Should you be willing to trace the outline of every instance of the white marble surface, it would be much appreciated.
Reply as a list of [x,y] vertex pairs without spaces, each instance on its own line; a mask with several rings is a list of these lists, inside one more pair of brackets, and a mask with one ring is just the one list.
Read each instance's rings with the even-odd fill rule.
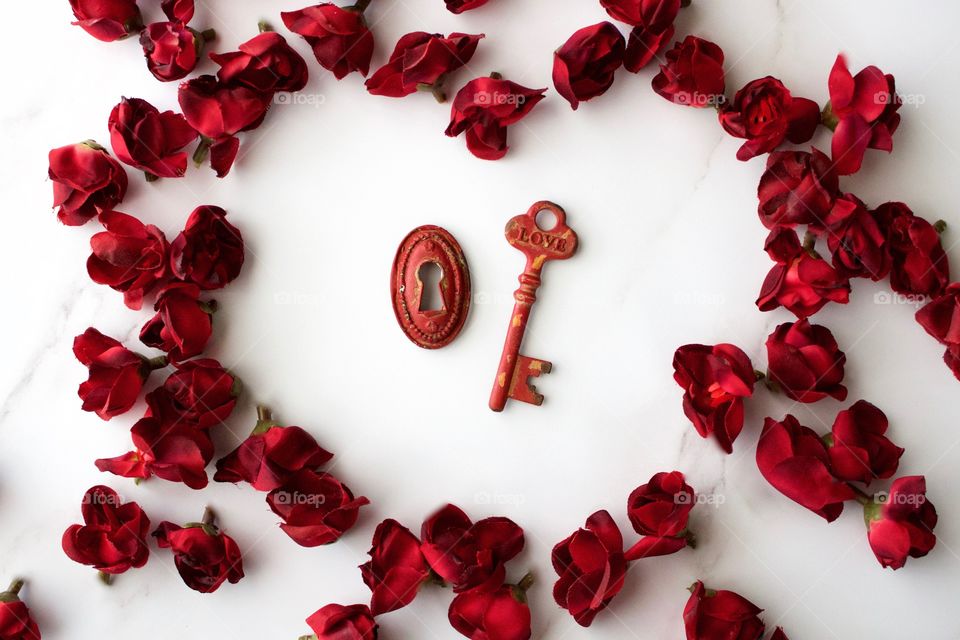
[[[940,361],[941,349],[913,322],[911,307],[875,304],[876,285],[857,281],[851,304],[818,313],[847,352],[850,401],[867,398],[888,412],[893,440],[906,448],[900,473],[925,474],[941,519],[936,550],[895,573],[882,570],[869,550],[857,505],[830,526],[772,490],[757,471],[752,454],[763,416],[791,411],[818,430],[844,405],[831,400],[801,408],[759,390],[733,456],[698,438],[684,417],[669,365],[674,348],[685,342],[736,342],[762,367],[764,338],[788,313],[758,313],[753,302],[768,265],[754,192],[764,161],[741,163],[710,112],[672,106],[648,89],[652,72],[620,75],[610,93],[573,113],[554,91],[511,136],[513,151],[497,164],[473,159],[460,141],[442,136],[449,110],[424,94],[397,101],[368,96],[356,75],[338,83],[310,59],[312,104],[276,107],[260,130],[243,136],[243,156],[226,181],[206,170],[148,185],[134,173],[123,209],[160,226],[172,237],[196,204],[221,204],[246,236],[249,260],[239,281],[221,293],[212,353],[242,376],[249,394],[218,443],[224,453],[253,426],[253,401],[269,403],[282,420],[302,425],[339,456],[333,471],[373,501],[356,529],[333,547],[303,550],[280,532],[260,493],[219,483],[200,493],[156,479],[142,484],[98,473],[92,460],[126,451],[135,412],[107,423],[81,411],[75,388],[85,374],[70,352],[72,337],[92,325],[133,344],[147,313],[126,310],[117,293],[89,282],[83,266],[94,227],[62,228],[51,212],[45,157],[49,148],[92,137],[107,143],[106,117],[121,95],[146,98],[161,108],[176,108],[175,86],[159,84],[147,73],[136,41],[102,44],[73,26],[66,0],[12,3],[6,10],[0,189],[5,217],[0,405],[0,581],[21,574],[30,580],[24,594],[49,640],[91,640],[104,637],[290,639],[308,631],[302,619],[327,602],[361,602],[369,596],[358,572],[376,522],[392,516],[412,526],[447,500],[479,517],[504,513],[527,530],[527,551],[510,566],[515,577],[532,568],[539,579],[532,596],[536,638],[680,639],[686,586],[697,578],[747,595],[796,640],[865,638],[947,640],[960,634],[954,611],[960,592],[960,448],[958,384]],[[908,6],[891,0],[694,0],[678,28],[716,41],[726,50],[729,88],[772,73],[797,93],[824,102],[829,69],[838,51],[846,51],[853,69],[877,63],[910,97],[892,155],[870,152],[863,171],[843,184],[871,204],[899,198],[927,217],[959,227],[958,202],[959,5],[943,0]],[[611,509],[626,532],[625,496],[654,471],[680,468],[700,492],[722,495],[723,505],[694,510],[699,549],[635,565],[621,595],[588,631],[552,603],[549,550],[597,508]],[[147,567],[121,576],[109,590],[59,550],[63,528],[77,520],[83,490],[103,481],[141,504],[155,522],[195,520],[209,502],[245,552],[246,579],[203,597],[181,584],[167,552],[155,550]],[[374,0],[371,10],[381,63],[399,35],[412,30],[485,32],[472,75],[497,70],[528,86],[550,86],[551,51],[576,29],[606,18],[597,2],[498,1],[460,17],[445,12],[440,0]],[[513,404],[500,416],[485,407],[522,258],[501,237],[504,221],[543,197],[563,204],[583,243],[575,260],[549,266],[524,351],[553,361],[556,370],[538,385],[548,398],[542,409]],[[421,352],[402,336],[391,312],[387,283],[393,252],[410,228],[436,223],[454,232],[469,257],[477,299],[465,332],[440,352]],[[228,50],[254,34],[257,21],[305,3],[207,0],[194,23],[219,30],[218,50]],[[383,638],[451,639],[459,637],[446,622],[447,593],[427,589],[411,607],[382,618]],[[947,231],[950,257],[960,267],[959,231]]]

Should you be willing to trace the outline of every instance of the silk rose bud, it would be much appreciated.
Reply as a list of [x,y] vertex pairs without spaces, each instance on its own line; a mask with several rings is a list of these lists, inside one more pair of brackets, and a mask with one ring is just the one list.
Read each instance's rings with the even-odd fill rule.
[[577,109],[581,101],[587,101],[604,93],[612,86],[615,73],[623,64],[625,45],[625,39],[618,29],[610,22],[604,22],[578,30],[554,53],[553,81],[558,93],[568,101],[573,109]]
[[732,640],[760,640],[766,627],[759,617],[761,609],[740,595],[731,591],[707,589],[701,580],[690,587],[691,595],[684,608],[683,617],[687,640],[717,640],[721,638]]
[[612,18],[634,26],[629,36],[625,54],[625,66],[629,72],[636,73],[652,61],[672,39],[675,32],[674,23],[681,6],[681,0],[601,0],[601,4]]
[[344,8],[328,3],[323,3],[292,12],[282,12],[281,17],[287,28],[303,37],[312,48],[315,56],[320,65],[333,73],[338,80],[355,71],[360,72],[364,77],[368,73],[373,52],[374,40],[372,33],[367,26],[363,12],[370,0],[363,0],[353,7]]
[[531,614],[526,598],[525,591],[533,581],[529,576],[519,585],[504,585],[492,590],[474,590],[456,595],[449,607],[448,618],[451,624],[460,634],[471,639],[528,640],[531,636]]
[[145,295],[169,278],[168,243],[162,232],[154,225],[145,225],[135,217],[116,211],[108,211],[100,215],[100,221],[105,230],[93,235],[90,242],[92,252],[87,261],[87,272],[93,281],[123,293],[125,304],[132,309],[140,309]]
[[163,176],[168,178],[181,177],[186,173],[187,155],[181,150],[197,138],[197,132],[190,126],[182,115],[169,111],[161,112],[145,100],[135,98],[129,99],[125,98],[111,112],[108,122],[113,150],[121,161],[145,172],[149,181]]
[[147,394],[148,415],[156,417],[165,424],[182,423],[198,429],[208,429],[224,422],[230,415],[235,407],[240,390],[240,382],[215,359],[196,359],[174,365],[176,369],[161,386]]
[[80,26],[88,33],[99,40],[106,42],[111,42],[125,37],[138,31],[142,28],[142,19],[136,0],[70,0],[70,4],[77,21],[71,24]]
[[737,159],[744,161],[773,150],[786,140],[796,144],[805,143],[811,139],[820,122],[820,111],[816,102],[803,98],[795,98],[779,79],[768,76],[751,82],[737,92],[732,104],[724,106],[719,115],[721,124],[730,135],[747,140],[737,152]]
[[380,523],[375,530],[371,548],[368,553],[371,559],[360,567],[363,580],[372,592],[370,608],[373,615],[379,615],[405,607],[414,600],[420,587],[430,574],[429,568],[420,550],[420,541],[410,530],[394,520],[388,519]]
[[629,496],[627,513],[634,530],[643,537],[624,553],[627,561],[631,561],[643,558],[672,554],[689,545],[694,546],[695,542],[692,534],[688,529],[689,515],[695,503],[695,495],[693,489],[686,483],[682,472],[675,471],[668,473],[661,472],[654,475],[649,482],[636,488]]
[[864,516],[868,531],[868,540],[877,559],[884,568],[898,569],[903,567],[908,557],[918,558],[927,555],[936,545],[936,536],[933,532],[938,520],[936,509],[926,496],[926,485],[924,476],[909,476],[895,480],[885,498],[876,497],[864,505]]
[[308,81],[308,69],[305,61],[287,42],[280,34],[268,31],[260,34],[240,45],[238,51],[225,53],[211,53],[209,57],[221,67],[216,76],[223,85],[237,87],[244,87],[258,93],[270,95],[276,92],[294,92],[302,90]]
[[907,205],[899,202],[889,202],[879,206],[874,212],[887,234],[887,245],[891,258],[890,284],[894,291],[909,296],[938,296],[950,281],[949,259],[943,249],[937,225],[932,224],[925,219],[914,214]]
[[65,531],[62,538],[62,547],[66,555],[75,562],[91,566],[107,576],[124,573],[131,568],[141,568],[147,561],[149,553],[146,541],[150,523],[146,515],[136,502],[124,503],[113,489],[105,486],[96,486],[86,490],[81,508],[84,525],[74,524]]
[[7,640],[42,640],[38,626],[31,616],[29,609],[19,598],[19,593],[25,583],[21,580],[15,580],[6,591],[0,593],[0,638]]
[[508,152],[507,137],[507,127],[523,119],[544,96],[545,89],[530,89],[500,78],[499,74],[493,74],[494,77],[477,78],[467,83],[458,93],[453,102],[450,123],[445,133],[450,137],[456,137],[465,132],[467,148],[476,157],[488,160],[501,159]]
[[201,593],[213,593],[225,582],[236,583],[244,577],[241,553],[236,542],[217,528],[212,512],[207,508],[201,523],[189,523],[183,527],[167,522],[162,522],[153,534],[157,540],[158,546],[163,549],[169,548],[173,552],[175,565],[182,579],[187,586]]
[[423,32],[412,32],[401,37],[387,63],[373,74],[364,84],[370,94],[391,97],[403,97],[421,90],[430,90],[439,103],[447,100],[443,88],[444,80],[454,71],[464,66],[473,56],[483,35],[472,35],[452,32],[449,37]]
[[598,613],[606,608],[623,587],[627,564],[624,556],[622,535],[614,520],[607,511],[598,511],[587,519],[585,526],[554,547],[552,554],[552,564],[559,577],[553,588],[554,599],[560,607],[567,610],[581,626],[589,627]]
[[864,203],[851,194],[843,194],[835,203],[829,216],[830,228],[827,236],[828,246],[833,255],[832,262],[837,271],[845,277],[864,277],[877,281],[886,276],[891,269],[891,261],[885,232],[874,213],[868,210]]
[[772,230],[780,226],[793,228],[799,225],[809,225],[822,228],[839,193],[839,179],[829,158],[815,147],[810,152],[800,151],[772,152],[768,157],[766,170],[761,178],[758,189],[759,206],[758,210],[761,221],[765,227]]
[[861,482],[869,485],[873,479],[884,479],[892,477],[898,468],[900,458],[904,450],[893,443],[884,435],[888,427],[887,417],[880,409],[868,402],[861,400],[837,415],[830,435],[826,437],[831,464],[834,475],[843,480]]
[[682,346],[675,352],[673,361],[675,381],[684,389],[683,404],[684,413],[691,421],[699,434],[705,438],[713,435],[726,453],[731,453],[734,441],[742,430],[744,419],[743,398],[752,396],[754,387],[755,375],[752,364],[744,352],[734,345],[722,344],[711,346],[693,344]]
[[61,223],[72,226],[82,225],[102,212],[110,211],[122,201],[126,193],[128,182],[125,170],[105,149],[93,140],[50,150],[48,176],[53,184],[54,208],[58,208],[57,216]]
[[791,399],[798,402],[809,403],[816,402],[828,396],[842,401],[847,397],[847,390],[843,383],[846,356],[839,348],[833,335],[825,326],[812,324],[806,319],[795,322],[781,324],[771,333],[766,342],[768,361],[767,378]]
[[206,43],[215,39],[215,32],[211,30],[198,32],[177,21],[150,23],[140,35],[140,41],[146,60],[148,69],[154,77],[162,82],[167,82],[182,79],[195,69]]
[[145,345],[166,352],[171,362],[180,362],[201,354],[212,334],[212,315],[216,309],[216,303],[212,301],[199,301],[200,289],[196,285],[182,282],[174,282],[164,287],[158,294],[154,308],[157,314],[143,326],[139,338]]
[[240,231],[226,220],[226,211],[219,207],[206,205],[196,208],[190,215],[183,230],[171,244],[170,257],[172,272],[178,279],[195,284],[203,290],[212,290],[224,287],[239,275],[244,261],[244,245]]
[[355,605],[345,606],[337,604],[329,604],[317,611],[305,620],[315,635],[302,637],[301,640],[376,640],[378,636],[378,626],[368,607],[364,605]]
[[678,42],[665,55],[666,61],[660,66],[660,72],[652,79],[652,85],[655,92],[673,103],[701,108],[716,107],[722,103],[725,84],[723,65],[724,56],[721,48],[714,43],[692,36],[687,36],[682,42]]
[[286,482],[269,493],[266,500],[272,511],[284,521],[279,527],[300,546],[313,547],[334,543],[356,524],[360,508],[370,503],[366,497],[355,497],[349,488],[330,474],[304,469],[295,474]]

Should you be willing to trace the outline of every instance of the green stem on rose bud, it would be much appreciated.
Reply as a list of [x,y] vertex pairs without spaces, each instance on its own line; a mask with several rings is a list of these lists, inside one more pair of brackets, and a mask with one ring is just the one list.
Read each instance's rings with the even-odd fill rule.
[[148,172],[144,172],[145,180],[149,183],[155,182],[155,181],[159,180],[159,176],[156,175]]
[[272,428],[280,426],[280,423],[273,419],[271,410],[267,407],[262,405],[257,405],[257,421],[251,435],[262,435]]
[[855,494],[855,498],[858,503],[865,506],[874,502],[873,497],[858,488],[851,483],[848,482],[847,484]]
[[938,234],[942,234],[946,230],[948,225],[945,220],[939,219],[933,225],[934,229],[936,230]]
[[297,640],[318,640],[317,636],[315,635],[303,635]]
[[215,313],[219,310],[219,303],[214,299],[212,299],[207,301],[203,301],[198,304],[202,311],[203,311],[209,315],[213,315]]
[[828,101],[821,112],[821,124],[831,131],[834,131],[839,123],[839,120],[833,111],[831,103]]
[[201,525],[208,525],[212,526],[215,525],[216,519],[216,514],[210,506],[206,506],[201,520]]
[[198,167],[202,166],[206,160],[208,156],[210,148],[213,142],[213,140],[202,135],[200,141],[192,157],[195,164]]
[[273,31],[272,27],[269,23],[264,20],[260,20],[258,23],[258,29],[259,33],[264,33]]
[[525,593],[534,585],[535,579],[533,573],[528,571],[521,579],[517,584],[516,587]]
[[161,369],[167,367],[169,363],[168,357],[164,355],[151,358],[146,360],[146,364],[151,371]]
[[107,586],[111,586],[113,582],[113,575],[109,574],[102,571],[98,571],[98,577],[101,583]]
[[358,13],[363,14],[371,2],[371,0],[357,0],[357,2],[348,8],[355,11]]
[[216,40],[217,36],[215,29],[210,28],[203,31],[199,34],[205,43],[210,42]]
[[764,385],[767,389],[773,393],[778,394],[781,392],[781,387],[776,381],[772,380],[768,371],[764,376],[762,380]]
[[696,549],[698,543],[696,535],[688,529],[684,531],[683,536],[687,543],[687,546],[692,549]]
[[766,374],[764,372],[755,369],[754,372],[754,377],[756,382],[762,381],[766,378]]
[[499,72],[491,72],[489,75],[490,78],[496,80],[501,80],[503,79],[503,75]]
[[24,579],[16,578],[10,584],[6,591],[2,595],[18,596],[25,583]]

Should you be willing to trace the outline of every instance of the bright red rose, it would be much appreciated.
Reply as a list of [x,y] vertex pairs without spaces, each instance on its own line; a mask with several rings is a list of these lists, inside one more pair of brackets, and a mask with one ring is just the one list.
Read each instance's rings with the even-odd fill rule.
[[85,493],[81,507],[84,525],[74,524],[65,531],[62,538],[62,546],[65,553],[70,559],[78,563],[91,566],[106,574],[121,574],[132,568],[142,567],[148,559],[149,551],[146,540],[150,524],[149,519],[136,502],[124,503],[113,489],[105,486],[94,486]]
[[224,422],[233,411],[240,391],[240,382],[215,359],[196,359],[174,365],[176,369],[161,386],[146,395],[149,415],[155,417],[165,424],[175,424],[182,423],[198,429],[208,429]]
[[360,507],[370,503],[366,497],[355,497],[349,488],[330,474],[304,469],[294,474],[291,479],[269,493],[267,497],[268,506],[284,521],[279,527],[298,544],[305,547],[313,547],[334,543],[357,522]]
[[76,337],[73,344],[73,351],[78,360],[88,368],[88,379],[79,386],[78,393],[83,401],[82,410],[94,412],[105,421],[126,412],[134,405],[145,382],[152,370],[166,365],[165,359],[152,362],[122,346],[120,342],[99,332],[93,328],[88,328],[84,333]]
[[814,314],[830,301],[846,304],[849,300],[850,282],[828,263],[802,246],[795,231],[784,227],[778,227],[771,231],[765,243],[765,250],[776,263],[766,277],[756,304],[761,311],[771,311],[781,306],[785,307],[799,318],[804,318]]
[[372,614],[376,616],[405,607],[414,600],[421,585],[429,576],[429,569],[420,550],[420,541],[410,530],[394,520],[388,519],[378,525],[373,537],[372,546],[368,553],[371,559],[360,567],[364,583],[369,587],[372,593],[370,606]]
[[237,544],[232,538],[223,533],[213,523],[196,523],[182,527],[166,521],[160,524],[154,535],[160,548],[170,548],[174,554],[174,562],[185,584],[192,589],[202,593],[213,593],[225,582],[236,583],[244,577],[241,553]]
[[128,182],[125,170],[105,149],[94,141],[90,140],[82,143],[61,147],[50,151],[48,175],[53,184],[54,200],[53,207],[58,208],[57,217],[64,224],[72,226],[82,225],[102,212],[110,211],[122,201],[126,193]]
[[447,9],[454,14],[459,14],[485,5],[490,0],[444,0]]
[[625,39],[618,29],[610,21],[601,23],[577,30],[554,54],[553,81],[558,93],[568,101],[573,109],[577,109],[581,101],[587,101],[606,92],[613,83],[615,73],[623,64],[625,45]]
[[852,174],[860,170],[866,149],[871,148],[891,152],[893,146],[892,137],[900,122],[898,111],[902,103],[900,97],[896,94],[894,77],[873,66],[866,67],[854,76],[849,72],[843,55],[838,55],[829,78],[830,103],[827,110],[828,120],[832,118],[835,123],[832,145],[832,155],[838,172],[842,175]]
[[624,556],[622,535],[615,522],[607,511],[598,511],[587,519],[585,526],[554,547],[552,554],[552,564],[559,577],[553,588],[554,599],[560,607],[566,609],[582,627],[589,627],[598,613],[605,609],[622,588],[627,566]]
[[281,35],[275,32],[264,32],[240,45],[238,51],[223,53],[211,53],[209,57],[221,67],[216,76],[223,85],[234,87],[244,87],[260,94],[272,94],[276,92],[294,92],[302,90],[308,81],[308,69],[305,61],[287,42]]
[[504,583],[505,563],[520,553],[524,545],[524,531],[510,519],[503,517],[491,517],[473,523],[463,511],[454,505],[448,504],[424,521],[421,531],[421,550],[431,569],[451,585],[456,594],[476,588],[494,588]]
[[805,143],[811,139],[820,121],[820,110],[816,102],[803,98],[794,98],[780,80],[769,76],[750,82],[737,92],[731,105],[725,105],[719,114],[721,125],[730,135],[748,140],[737,151],[737,159],[744,161],[776,149],[785,139],[795,144]]
[[287,28],[303,37],[312,48],[315,56],[320,65],[333,73],[338,80],[357,70],[365,77],[369,71],[374,45],[374,39],[372,33],[368,28],[362,12],[349,8],[342,8],[329,3],[322,3],[317,5],[290,12],[282,12],[281,17]]
[[938,296],[950,281],[949,259],[943,249],[939,234],[934,226],[926,220],[913,214],[907,205],[897,202],[889,202],[879,206],[874,212],[887,234],[887,243],[892,262],[890,277],[891,287],[899,293],[910,296]]
[[214,480],[218,482],[248,482],[255,490],[270,492],[294,480],[295,475],[302,470],[314,471],[331,460],[333,455],[322,448],[308,432],[296,426],[283,427],[272,421],[260,422],[253,433],[233,451],[217,462]]
[[675,27],[671,25],[661,32],[652,31],[642,26],[633,28],[628,36],[624,59],[624,66],[630,73],[637,73],[651,62],[662,52],[673,38],[675,31]]
[[636,27],[643,26],[653,31],[662,32],[673,25],[681,6],[681,0],[600,0],[600,3],[612,18]]
[[781,324],[770,334],[766,342],[768,361],[768,378],[782,390],[790,399],[805,403],[816,402],[828,396],[842,401],[847,397],[847,389],[842,384],[846,359],[829,329],[820,325],[812,325],[807,319]]
[[149,178],[164,177],[181,177],[185,174],[187,163],[187,154],[181,150],[197,138],[197,132],[190,126],[182,115],[170,111],[160,112],[145,100],[124,98],[111,112],[108,122],[113,150],[121,161],[145,172]]
[[682,472],[674,471],[669,473],[660,472],[654,475],[648,483],[636,488],[630,495],[628,501],[628,516],[635,531],[643,537],[624,553],[628,561],[649,557],[672,554],[687,546],[693,539],[688,529],[689,514],[695,503],[695,495],[693,490],[685,481]]
[[725,84],[723,65],[724,56],[721,48],[714,43],[692,36],[687,36],[682,42],[678,42],[665,54],[666,62],[661,64],[660,71],[652,80],[653,90],[666,99],[677,104],[701,108],[714,107],[722,103]]
[[886,233],[874,213],[868,210],[864,203],[851,194],[843,194],[835,203],[829,216],[830,226],[827,235],[828,246],[833,255],[832,262],[838,273],[845,277],[866,277],[876,282],[890,273],[891,260],[887,245]]
[[171,482],[181,482],[195,490],[205,487],[208,481],[205,468],[213,457],[214,447],[206,431],[184,424],[166,425],[155,417],[147,416],[135,423],[130,430],[135,450],[114,458],[96,460],[95,464],[100,471],[112,473],[123,477],[145,479],[155,476]]
[[673,361],[675,381],[684,389],[683,403],[684,413],[691,421],[699,434],[705,438],[713,435],[724,450],[728,453],[732,452],[732,444],[742,430],[744,418],[743,398],[753,395],[755,375],[751,361],[743,351],[731,344],[721,344],[713,346],[692,344],[679,347],[675,353]]
[[936,543],[936,536],[933,532],[938,520],[936,509],[926,496],[926,485],[924,476],[910,476],[897,479],[892,484],[888,495],[880,501],[877,496],[863,507],[868,530],[868,540],[876,557],[884,568],[898,569],[903,567],[908,557],[918,558],[927,555]]
[[494,590],[476,590],[457,594],[451,603],[448,614],[448,618],[452,626],[461,634],[473,640],[528,640],[531,636],[531,616],[525,595],[518,587],[511,585],[504,585]]
[[244,262],[244,245],[240,231],[225,220],[226,212],[220,207],[205,205],[197,208],[190,215],[183,230],[171,244],[170,257],[172,271],[177,278],[197,285],[204,290],[221,289],[238,276]]
[[116,211],[107,211],[100,215],[100,220],[105,230],[92,236],[90,243],[92,252],[87,261],[87,272],[94,282],[107,285],[124,294],[124,302],[129,308],[140,309],[145,295],[169,278],[168,243],[162,232],[154,225],[145,225],[135,217]]
[[687,640],[758,640],[762,637],[765,626],[758,616],[763,610],[733,591],[706,589],[702,581],[698,581],[691,588],[691,594],[684,609],[683,616]]
[[142,28],[142,19],[136,0],[70,0],[70,4],[77,21],[71,24],[77,25],[99,40],[107,42],[111,42],[125,37],[138,31]]
[[201,354],[212,334],[212,315],[216,308],[215,303],[199,301],[200,288],[193,284],[181,282],[173,282],[159,291],[154,308],[157,313],[143,327],[140,333],[140,339],[145,345],[166,352],[171,362],[179,362]]
[[368,607],[364,605],[343,606],[338,604],[330,604],[322,608],[309,617],[306,621],[318,640],[376,640],[378,635],[378,626]]
[[0,593],[0,637],[4,640],[41,640],[40,632],[36,622],[32,619],[29,609],[19,598],[18,594],[24,583],[19,580],[14,582],[7,591]]
[[759,206],[758,210],[761,221],[765,227],[772,230],[779,226],[794,227],[798,225],[808,225],[822,227],[839,193],[839,179],[832,167],[830,159],[816,148],[812,148],[812,152],[796,151],[771,152],[768,158],[766,170],[761,178],[758,189]]
[[459,91],[453,102],[450,123],[446,131],[446,136],[455,137],[466,131],[467,147],[473,155],[481,159],[494,160],[502,158],[507,152],[507,127],[523,119],[544,96],[545,89],[530,89],[500,78],[482,77],[470,81]]
[[391,97],[404,97],[424,88],[431,89],[439,101],[446,99],[442,86],[449,74],[465,65],[473,56],[483,35],[472,35],[452,32],[449,37],[423,32],[412,32],[401,37],[387,63],[374,73],[364,84],[370,94]]
[[839,413],[834,422],[831,435],[827,439],[832,471],[835,476],[843,480],[861,482],[869,485],[873,479],[885,479],[893,476],[898,467],[899,460],[904,450],[893,443],[884,435],[888,426],[887,417],[880,409],[868,402],[860,400],[847,409]]
[[140,41],[149,70],[154,77],[163,82],[167,82],[182,79],[195,69],[206,42],[207,34],[197,32],[178,21],[150,23],[140,35]]

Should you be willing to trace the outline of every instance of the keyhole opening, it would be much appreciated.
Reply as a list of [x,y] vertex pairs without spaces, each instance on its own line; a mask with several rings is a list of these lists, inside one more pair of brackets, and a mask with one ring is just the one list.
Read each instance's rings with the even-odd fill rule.
[[440,311],[444,309],[444,302],[442,293],[441,284],[443,277],[443,270],[441,266],[435,262],[430,261],[422,263],[418,271],[418,277],[422,285],[419,310],[422,312],[429,311]]
[[536,216],[536,225],[541,231],[548,232],[554,229],[557,225],[559,221],[557,215],[552,211],[548,209],[541,209]]

